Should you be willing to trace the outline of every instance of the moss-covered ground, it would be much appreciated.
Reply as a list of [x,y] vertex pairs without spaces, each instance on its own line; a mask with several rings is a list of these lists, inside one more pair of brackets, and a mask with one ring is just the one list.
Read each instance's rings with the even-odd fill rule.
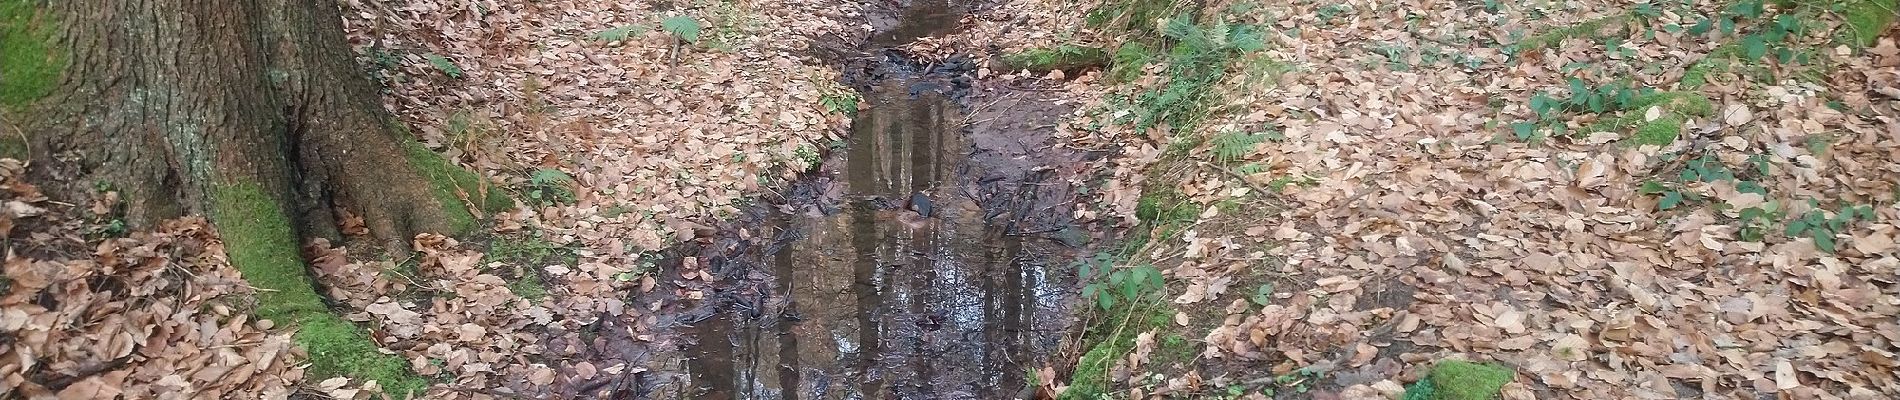
[[0,107],[19,107],[48,94],[56,86],[66,64],[66,55],[51,43],[51,27],[53,23],[28,0],[0,0]]
[[1108,370],[1134,350],[1136,338],[1143,332],[1168,326],[1172,312],[1150,300],[1144,304],[1120,308],[1103,313],[1098,323],[1089,329],[1090,346],[1077,362],[1068,390],[1062,392],[1061,399],[1095,399],[1115,389]]
[[362,380],[375,380],[391,394],[420,393],[427,382],[410,372],[405,361],[395,356],[379,353],[366,330],[328,311],[308,276],[294,229],[282,206],[259,185],[252,183],[235,183],[215,189],[212,220],[224,241],[231,263],[257,291],[258,304],[254,312],[258,318],[271,320],[295,330],[295,342],[309,354],[309,372],[318,377],[344,376]]
[[[1705,118],[1714,115],[1714,104],[1707,98],[1699,94],[1688,92],[1657,92],[1640,97],[1632,103],[1631,111],[1614,121],[1617,129],[1626,129],[1634,126],[1634,134],[1631,138],[1634,144],[1663,146],[1674,142],[1682,134],[1685,122],[1690,119],[1700,117]],[[1656,119],[1651,120],[1647,119],[1650,108],[1658,108],[1661,113]]]
[[1013,70],[1028,70],[1034,72],[1045,72],[1053,70],[1075,71],[1085,69],[1105,67],[1110,61],[1109,53],[1098,47],[1088,47],[1067,44],[1052,47],[1031,49],[1002,56],[1003,64]]
[[1431,370],[1426,378],[1409,387],[1404,396],[1404,400],[1489,400],[1497,397],[1501,389],[1514,379],[1515,373],[1512,369],[1494,364],[1485,364],[1456,360],[1444,360],[1437,363]]

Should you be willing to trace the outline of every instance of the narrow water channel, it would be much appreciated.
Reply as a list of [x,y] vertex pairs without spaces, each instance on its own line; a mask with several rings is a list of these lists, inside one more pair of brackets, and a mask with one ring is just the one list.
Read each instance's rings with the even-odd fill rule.
[[968,133],[969,120],[958,103],[953,68],[909,62],[882,48],[950,30],[960,16],[958,6],[939,0],[923,0],[907,6],[894,27],[868,43],[865,57],[892,58],[870,63],[869,82],[858,82],[868,107],[857,115],[843,155],[820,172],[840,199],[834,206],[772,212],[757,229],[758,235],[779,239],[722,264],[754,266],[757,283],[736,292],[733,306],[682,330],[698,340],[682,356],[690,376],[681,397],[699,399],[1002,399],[1015,397],[1025,387],[1028,370],[1055,349],[1069,323],[1068,297],[1073,296],[1072,272],[1065,272],[1076,251],[1071,244],[1027,232],[1053,232],[1027,216],[1067,210],[1035,199],[1046,185],[1021,157],[990,157],[1008,162],[973,160],[971,155],[996,153]]

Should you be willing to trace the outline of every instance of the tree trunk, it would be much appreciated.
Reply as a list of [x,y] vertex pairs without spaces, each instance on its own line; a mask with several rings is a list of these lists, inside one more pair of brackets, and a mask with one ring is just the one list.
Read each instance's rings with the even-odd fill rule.
[[125,219],[135,226],[187,214],[216,214],[217,190],[235,185],[254,185],[292,214],[303,235],[334,236],[330,206],[343,206],[364,216],[377,236],[397,245],[422,232],[449,233],[466,227],[462,197],[480,201],[480,193],[432,194],[445,181],[464,177],[435,176],[414,164],[434,162],[393,124],[376,97],[375,87],[355,62],[344,37],[335,3],[286,0],[127,1],[123,0],[49,1],[43,22],[55,21],[54,49],[67,51],[66,72],[51,94],[26,108],[23,125],[30,127],[33,157],[57,192],[77,197],[102,189],[117,190],[126,201]]
[[[478,178],[451,165],[407,136],[381,107],[374,84],[357,64],[345,38],[337,5],[329,1],[265,0],[0,0],[0,24],[0,44],[42,39],[55,72],[46,92],[20,104],[0,104],[8,122],[26,133],[34,175],[53,194],[78,203],[103,191],[117,191],[123,200],[123,220],[135,227],[189,214],[208,215],[223,237],[232,261],[260,291],[259,317],[311,323],[328,315],[311,288],[298,245],[311,236],[337,236],[332,207],[343,207],[364,217],[372,233],[393,251],[403,251],[416,233],[459,233],[473,227],[472,208],[496,209],[502,196],[488,196]],[[20,74],[0,74],[0,88],[22,86]]]

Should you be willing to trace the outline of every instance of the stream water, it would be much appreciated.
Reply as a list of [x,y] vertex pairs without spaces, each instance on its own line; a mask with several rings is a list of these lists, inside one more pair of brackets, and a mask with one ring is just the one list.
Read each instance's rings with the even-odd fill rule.
[[681,354],[689,376],[678,397],[698,399],[994,399],[1017,397],[1025,387],[1029,369],[1056,349],[1071,320],[1068,302],[1075,292],[1068,261],[1074,259],[1076,240],[1064,240],[1057,234],[1077,232],[1066,225],[1068,187],[1030,154],[1047,145],[1026,138],[1023,125],[971,123],[959,101],[969,90],[966,64],[920,65],[885,48],[952,29],[962,14],[958,6],[939,0],[924,0],[904,6],[893,27],[873,38],[847,76],[856,76],[866,108],[856,117],[846,147],[815,174],[831,204],[800,207],[780,206],[749,230],[769,243],[717,261],[722,274],[743,277],[723,294],[732,304],[681,331],[697,340]]

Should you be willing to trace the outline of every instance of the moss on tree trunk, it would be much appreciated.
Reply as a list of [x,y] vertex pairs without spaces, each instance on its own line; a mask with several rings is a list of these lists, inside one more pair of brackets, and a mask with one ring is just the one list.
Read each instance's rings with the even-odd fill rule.
[[318,376],[344,376],[376,381],[391,394],[419,393],[427,383],[407,370],[405,361],[398,357],[379,353],[364,329],[329,312],[315,290],[315,286],[306,273],[304,261],[300,255],[299,237],[289,216],[276,200],[259,185],[252,183],[236,183],[220,186],[215,193],[216,202],[211,211],[211,220],[219,230],[232,265],[238,266],[248,283],[258,289],[258,304],[254,312],[256,317],[293,325],[295,342],[305,349],[311,363],[308,371]]
[[476,214],[500,210],[510,204],[474,174],[453,165],[404,134],[381,107],[373,84],[358,67],[344,37],[335,3],[282,0],[0,0],[0,112],[7,129],[28,133],[16,151],[33,160],[32,176],[51,194],[80,204],[99,187],[113,187],[126,202],[124,219],[135,227],[188,214],[208,214],[225,242],[231,262],[259,292],[256,314],[295,331],[317,378],[339,375],[376,380],[396,394],[420,389],[427,382],[409,372],[403,359],[378,353],[366,330],[329,312],[309,276],[299,245],[312,236],[337,236],[333,210],[342,207],[364,217],[372,232],[391,251],[406,252],[409,240],[419,233],[460,234],[478,227]]

